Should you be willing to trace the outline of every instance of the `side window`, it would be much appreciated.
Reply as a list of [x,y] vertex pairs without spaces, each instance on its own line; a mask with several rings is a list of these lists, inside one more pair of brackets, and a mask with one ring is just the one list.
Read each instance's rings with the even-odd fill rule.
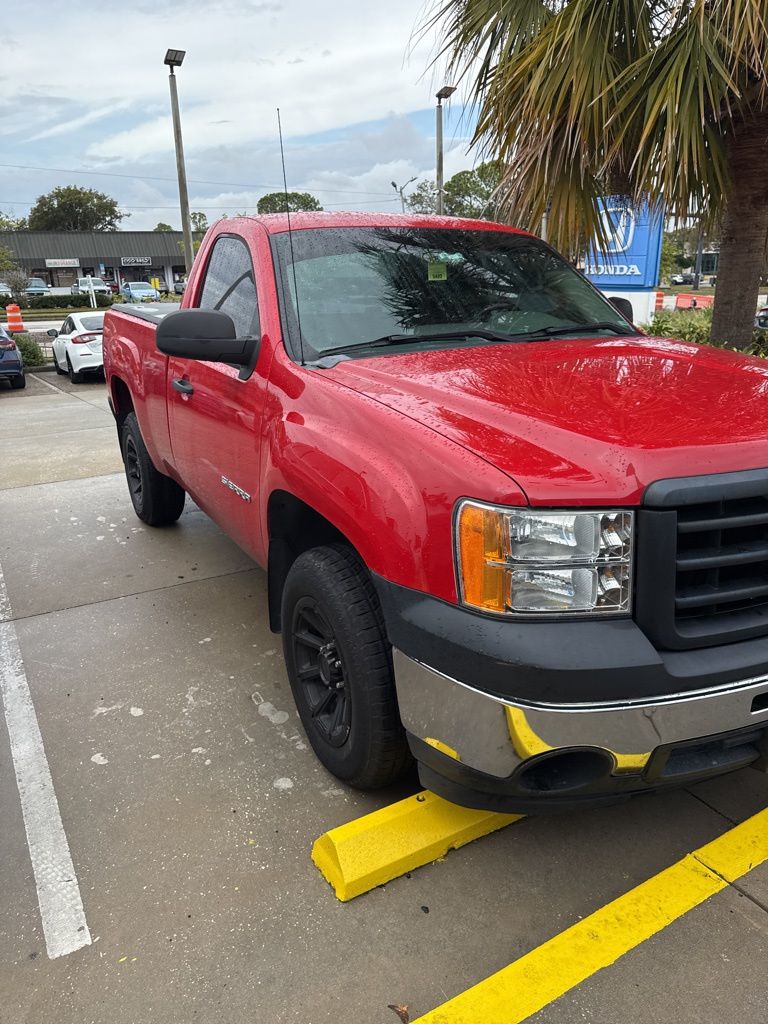
[[68,335],[74,332],[75,328],[74,322],[71,317],[66,319],[60,331],[60,333],[64,335]]
[[219,310],[228,314],[233,319],[238,336],[255,335],[259,333],[259,323],[257,297],[252,264],[248,248],[242,239],[230,236],[221,236],[215,243],[208,263],[198,307]]

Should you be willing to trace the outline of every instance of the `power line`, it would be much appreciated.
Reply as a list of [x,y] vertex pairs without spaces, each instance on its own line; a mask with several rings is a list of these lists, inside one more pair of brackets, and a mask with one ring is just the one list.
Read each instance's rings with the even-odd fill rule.
[[[168,177],[128,174],[124,173],[53,167],[45,167],[37,165],[20,165],[4,163],[0,163],[0,168],[19,169],[96,176],[102,176],[142,181],[158,181],[176,183],[176,179]],[[187,179],[191,183],[195,184],[252,189],[268,189],[274,191],[281,191],[282,186],[250,183],[251,184],[194,179]],[[312,192],[321,192],[329,194],[340,194],[381,197],[388,196],[388,193],[373,192],[319,188],[313,188]]]
[[[120,208],[126,210],[178,210],[178,203],[172,205],[156,204],[144,206],[127,205],[119,203]],[[225,206],[211,206],[203,202],[199,204],[209,210],[219,210],[223,211],[238,210],[243,207],[242,203]],[[16,201],[0,200],[0,206],[33,206],[36,201]],[[326,207],[346,207],[352,205],[360,205],[360,203],[349,202],[351,203],[327,203]],[[398,199],[385,198],[378,201],[379,205],[387,203],[399,203]],[[367,202],[366,199],[360,202]]]

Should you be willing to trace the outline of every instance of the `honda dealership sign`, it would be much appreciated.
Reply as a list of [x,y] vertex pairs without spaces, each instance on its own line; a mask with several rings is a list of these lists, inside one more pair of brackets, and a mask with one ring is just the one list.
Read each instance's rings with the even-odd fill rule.
[[640,208],[633,208],[621,200],[609,198],[601,201],[601,215],[608,240],[605,250],[592,250],[587,254],[584,265],[584,273],[601,290],[635,290],[655,288],[658,284],[663,228],[663,211],[651,210],[647,205]]

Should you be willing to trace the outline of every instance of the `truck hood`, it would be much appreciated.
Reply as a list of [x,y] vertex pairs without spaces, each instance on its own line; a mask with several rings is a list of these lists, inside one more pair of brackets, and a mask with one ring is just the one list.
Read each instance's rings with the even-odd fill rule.
[[562,505],[570,504],[639,503],[648,484],[659,479],[768,466],[768,362],[717,349],[661,339],[632,337],[464,347],[345,360],[326,373],[345,385],[431,427],[512,477],[533,504]]

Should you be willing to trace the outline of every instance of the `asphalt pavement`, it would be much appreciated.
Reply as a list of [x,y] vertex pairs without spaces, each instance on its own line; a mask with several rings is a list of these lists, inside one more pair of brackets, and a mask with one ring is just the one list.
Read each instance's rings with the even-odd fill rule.
[[[371,796],[353,792],[323,771],[308,746],[291,701],[279,641],[266,626],[265,575],[190,501],[176,526],[150,530],[132,514],[103,382],[74,385],[51,373],[31,374],[24,393],[0,385],[0,596],[0,625],[5,631],[6,716],[0,719],[0,1024],[161,1024],[192,1021],[233,1024],[397,1024],[399,1006],[411,1021],[472,986],[766,806],[767,778],[750,769],[686,790],[605,809],[519,822],[348,903],[340,904],[309,859],[313,841],[323,832],[416,791],[417,782]],[[539,1024],[581,1021],[632,1024],[763,1024],[768,1014],[768,868],[760,866],[534,1015]],[[63,857],[62,837],[70,858],[66,907],[45,872],[45,856]],[[24,784],[29,767],[56,807],[48,821],[34,816],[37,791]],[[67,929],[72,952],[58,953],[49,938]],[[26,685],[31,704],[10,705]]]

